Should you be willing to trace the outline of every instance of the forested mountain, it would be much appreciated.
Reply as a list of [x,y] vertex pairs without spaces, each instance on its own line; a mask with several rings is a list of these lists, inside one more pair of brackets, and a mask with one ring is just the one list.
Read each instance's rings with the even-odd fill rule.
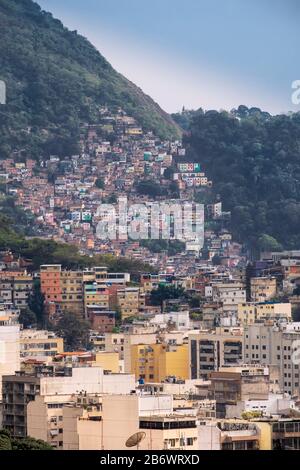
[[7,157],[13,149],[25,149],[30,155],[49,154],[71,154],[77,151],[78,133],[80,122],[96,122],[99,115],[99,105],[106,105],[110,107],[121,107],[130,115],[136,118],[145,129],[154,131],[158,136],[173,137],[181,135],[179,128],[174,122],[151,98],[147,96],[136,86],[114,70],[99,52],[84,38],[75,31],[70,31],[58,20],[53,18],[51,14],[43,11],[33,0],[0,0],[0,80],[6,81],[7,91],[7,105],[0,107],[0,158]]
[[177,117],[178,122],[186,121],[190,132],[185,138],[188,149],[188,155],[191,160],[200,162],[214,184],[212,198],[220,196],[224,204],[224,210],[232,211],[232,230],[238,240],[247,242],[253,247],[263,249],[277,249],[281,247],[291,248],[300,248],[300,113],[272,116],[256,108],[249,109],[243,105],[236,110],[225,112],[209,111],[185,112],[185,116]]

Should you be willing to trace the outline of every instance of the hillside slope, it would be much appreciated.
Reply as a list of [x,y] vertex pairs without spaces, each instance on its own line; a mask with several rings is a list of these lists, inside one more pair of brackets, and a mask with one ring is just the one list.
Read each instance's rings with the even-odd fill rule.
[[34,154],[55,152],[61,150],[68,155],[76,151],[79,124],[83,122],[97,122],[99,105],[122,107],[129,114],[136,118],[145,129],[152,130],[161,137],[177,137],[181,134],[179,128],[168,114],[163,111],[153,100],[132,83],[115,71],[99,52],[82,36],[65,28],[61,22],[42,10],[33,0],[0,0],[0,80],[5,80],[7,87],[7,106],[1,106],[0,121],[0,158],[6,157],[13,149],[25,149]]
[[300,113],[273,116],[258,109],[240,106],[238,110],[229,113],[225,112],[209,111],[205,113],[201,110],[184,118],[190,121],[190,134],[185,138],[190,160],[199,161],[213,182],[213,199],[220,195],[224,205],[224,210],[232,211],[232,229],[236,239],[246,243],[254,249],[263,250],[269,249],[276,250],[282,247],[290,249],[299,249],[300,243]]

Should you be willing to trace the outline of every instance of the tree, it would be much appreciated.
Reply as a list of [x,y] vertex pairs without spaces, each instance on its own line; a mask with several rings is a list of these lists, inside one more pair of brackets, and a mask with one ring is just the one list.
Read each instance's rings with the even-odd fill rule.
[[300,285],[296,285],[298,286],[294,289],[293,294],[295,296],[300,296]]
[[160,285],[158,288],[151,291],[150,298],[151,305],[157,306],[161,306],[161,311],[163,311],[163,305],[166,300],[177,299],[178,299],[183,296],[184,292],[184,288],[177,288],[174,286],[168,286]]
[[95,186],[99,189],[103,190],[105,186],[103,179],[99,178],[98,178],[95,183]]
[[29,437],[25,437],[27,438],[19,439],[13,439],[12,442],[12,450],[27,451],[32,451],[36,450],[45,451],[53,450],[53,447],[49,444],[41,440],[39,440]]
[[29,450],[53,450],[53,447],[44,441],[35,439],[30,437],[14,439],[11,436],[8,430],[2,429],[0,432],[0,450]]
[[170,180],[172,180],[174,173],[174,172],[173,168],[169,167],[164,170],[164,178]]
[[219,194],[225,212],[230,211],[232,215],[231,229],[235,240],[246,244],[254,255],[266,250],[297,249],[300,243],[300,188],[299,184],[300,156],[299,136],[300,132],[300,113],[273,116],[258,109],[241,106],[236,110],[225,112],[209,111],[192,115],[189,121],[189,131],[184,138],[184,143],[187,150],[186,157],[189,161],[200,162],[203,170],[213,182],[213,186],[210,190],[214,201]]
[[107,204],[116,204],[117,202],[117,196],[115,194],[111,194],[108,198],[107,202],[109,203]]
[[220,256],[216,255],[212,258],[212,262],[213,266],[217,266],[221,265],[222,258]]
[[176,181],[172,181],[169,186],[169,188],[170,196],[175,199],[179,199],[180,197],[180,192],[178,184]]
[[44,304],[45,297],[44,296],[41,291],[41,289],[40,280],[36,279],[33,284],[33,290],[28,300],[28,306],[31,312],[33,312],[35,315],[38,326],[43,328],[47,326],[47,321],[45,317]]
[[73,313],[65,312],[61,317],[54,329],[59,337],[62,337],[64,340],[64,346],[67,351],[75,351],[81,349],[87,349],[89,345],[89,338],[90,324],[87,322],[77,317]]
[[153,197],[158,197],[163,195],[166,193],[156,181],[150,180],[144,180],[136,184],[136,190],[139,194],[148,196]]
[[26,329],[36,325],[37,321],[37,319],[36,315],[33,311],[28,308],[27,308],[23,310],[22,310],[19,316],[19,323],[23,325],[23,328]]
[[282,245],[278,243],[278,242],[274,237],[264,234],[259,238],[258,242],[258,246],[261,251],[273,251],[278,252],[282,251]]
[[115,310],[115,316],[116,326],[117,328],[121,325],[122,321],[122,315],[121,310],[119,306],[117,306]]
[[5,430],[0,430],[0,451],[3,450],[12,450],[12,445],[9,432]]

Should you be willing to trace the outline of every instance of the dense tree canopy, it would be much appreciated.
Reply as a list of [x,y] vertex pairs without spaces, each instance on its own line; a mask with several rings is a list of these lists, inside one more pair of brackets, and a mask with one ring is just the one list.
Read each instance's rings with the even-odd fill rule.
[[200,110],[184,117],[188,120],[190,132],[185,138],[185,142],[188,147],[188,158],[192,161],[200,162],[204,170],[213,181],[212,197],[216,198],[219,194],[224,204],[224,210],[232,212],[232,228],[235,238],[242,242],[248,242],[253,248],[264,249],[299,248],[300,244],[300,113],[272,116],[255,108],[250,109],[242,105],[231,113],[212,111],[204,112]]

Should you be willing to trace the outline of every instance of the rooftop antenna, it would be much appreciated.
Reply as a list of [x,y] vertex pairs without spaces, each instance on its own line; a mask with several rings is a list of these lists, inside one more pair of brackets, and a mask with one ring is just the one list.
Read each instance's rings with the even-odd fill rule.
[[139,449],[139,444],[145,439],[146,435],[146,433],[144,432],[137,432],[128,438],[125,444],[127,446],[125,447],[131,448],[136,446],[138,451]]

